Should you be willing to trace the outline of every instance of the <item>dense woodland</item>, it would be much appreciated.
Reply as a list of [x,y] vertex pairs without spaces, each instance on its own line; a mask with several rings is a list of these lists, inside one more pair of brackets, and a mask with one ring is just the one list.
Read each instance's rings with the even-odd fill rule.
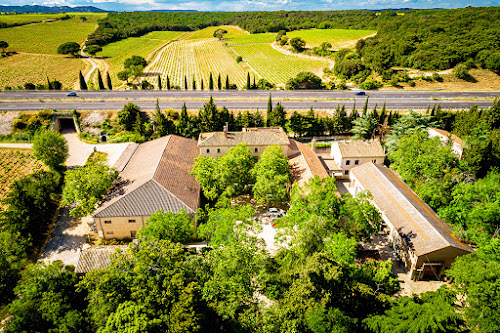
[[356,10],[350,11],[292,12],[201,12],[187,13],[183,12],[167,13],[112,13],[100,21],[97,30],[89,36],[87,44],[104,45],[127,37],[138,36],[157,30],[175,30],[188,31],[225,24],[236,25],[252,33],[287,31],[315,28],[321,29],[334,28],[357,29],[372,29],[378,32],[376,36],[358,43],[356,52],[348,57],[350,67],[357,67],[355,74],[367,68],[380,72],[394,66],[401,66],[429,70],[440,70],[451,68],[460,63],[496,70],[500,70],[500,34],[500,7],[469,7],[469,8],[438,10],[416,10],[406,11],[400,15],[392,11],[375,12]]

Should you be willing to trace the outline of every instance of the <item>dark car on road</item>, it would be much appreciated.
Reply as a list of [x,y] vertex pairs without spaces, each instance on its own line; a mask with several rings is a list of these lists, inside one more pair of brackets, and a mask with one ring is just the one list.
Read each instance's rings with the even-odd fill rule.
[[365,92],[363,91],[359,91],[355,93],[355,95],[362,96],[366,95],[365,94]]
[[76,92],[71,92],[66,95],[72,97],[77,96]]

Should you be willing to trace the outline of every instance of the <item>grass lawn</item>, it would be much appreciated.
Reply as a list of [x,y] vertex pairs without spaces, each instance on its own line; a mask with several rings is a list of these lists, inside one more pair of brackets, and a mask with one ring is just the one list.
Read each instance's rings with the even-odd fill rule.
[[248,63],[262,77],[275,84],[282,84],[302,71],[311,71],[321,77],[323,68],[329,64],[327,60],[313,59],[297,56],[284,54],[272,48],[271,44],[258,44],[256,45],[246,45],[232,46],[242,57],[244,61]]
[[73,85],[78,79],[78,70],[84,70],[86,66],[84,62],[80,59],[73,58],[60,55],[30,54],[18,54],[0,59],[0,87],[10,86],[13,88],[28,82],[35,84],[40,83],[47,84],[47,76],[52,80],[58,80],[63,84],[63,88],[73,89]]
[[[8,192],[11,185],[16,181],[27,175],[46,168],[43,164],[32,157],[32,151],[29,149],[8,149],[0,148],[0,200],[4,199]],[[0,204],[0,208],[4,208],[2,204]]]
[[188,86],[191,90],[193,78],[196,78],[197,86],[199,90],[203,79],[205,89],[208,89],[209,76],[211,72],[214,77],[214,85],[216,85],[216,79],[220,72],[224,86],[226,75],[229,75],[229,81],[236,84],[241,88],[246,82],[246,71],[243,63],[239,64],[236,63],[236,56],[232,54],[230,49],[225,46],[218,40],[214,38],[206,38],[195,40],[182,40],[173,43],[161,51],[160,59],[155,65],[148,69],[148,72],[151,76],[150,82],[156,85],[156,73],[161,73],[162,77],[162,82],[166,83],[166,76],[168,75],[172,85],[178,85],[184,89],[184,76],[187,76]]
[[245,35],[249,33],[240,28],[236,26],[217,26],[215,27],[209,27],[199,30],[193,32],[186,38],[189,39],[212,38],[213,38],[213,34],[216,30],[220,28],[225,30],[228,32],[223,37],[227,38],[240,35]]
[[299,37],[303,38],[306,42],[308,47],[312,47],[320,45],[322,42],[327,41],[331,42],[334,49],[344,47],[344,44],[349,41],[354,41],[365,36],[375,33],[377,31],[369,30],[362,30],[340,29],[312,29],[308,30],[304,30],[287,32],[287,35],[290,39],[295,37]]
[[90,13],[84,16],[88,17],[86,22],[82,22],[79,15],[67,20],[52,22],[46,22],[8,28],[0,29],[0,39],[9,42],[9,50],[18,52],[52,54],[57,54],[57,50],[58,46],[66,42],[76,42],[80,44],[84,42],[88,35],[95,30],[98,18],[102,17],[102,15]]

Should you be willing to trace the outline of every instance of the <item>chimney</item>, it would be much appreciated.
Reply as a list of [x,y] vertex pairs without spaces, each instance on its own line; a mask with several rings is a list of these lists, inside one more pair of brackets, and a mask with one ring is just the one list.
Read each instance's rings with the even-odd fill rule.
[[316,150],[316,139],[313,137],[311,141],[311,148],[314,153]]
[[230,123],[226,122],[223,128],[224,133],[227,134],[228,130],[229,124]]

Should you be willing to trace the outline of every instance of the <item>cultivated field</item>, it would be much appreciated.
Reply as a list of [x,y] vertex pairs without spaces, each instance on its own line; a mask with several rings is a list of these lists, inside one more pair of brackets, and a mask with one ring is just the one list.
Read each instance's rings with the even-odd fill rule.
[[67,14],[0,14],[0,22],[8,24],[26,24],[56,19]]
[[58,55],[36,54],[17,54],[4,58],[0,58],[0,88],[7,86],[14,88],[25,83],[31,83],[36,84],[38,83],[47,84],[47,77],[52,80],[58,80],[63,84],[63,88],[73,89],[73,84],[78,80],[78,71],[82,69],[82,73],[86,67],[85,63],[81,60]]
[[209,27],[199,30],[193,32],[185,39],[194,39],[209,38],[213,38],[213,34],[216,30],[220,28],[226,30],[227,32],[224,36],[225,38],[229,38],[234,36],[245,35],[249,33],[246,31],[236,26],[217,26],[215,27]]
[[310,71],[315,73],[321,77],[323,68],[329,65],[328,60],[314,59],[293,55],[284,54],[276,50],[269,44],[257,44],[255,45],[240,45],[232,47],[242,56],[244,61],[248,63],[260,76],[275,84],[281,84],[303,71]]
[[62,21],[38,23],[16,27],[0,29],[0,40],[7,41],[10,45],[8,49],[16,52],[52,54],[57,54],[57,50],[58,46],[66,42],[72,42],[83,43],[89,34],[94,31],[98,17],[103,15],[88,14],[86,22],[82,22],[78,15],[70,19]]
[[184,34],[183,32],[163,31],[157,31],[138,38],[134,37],[129,38],[104,46],[102,52],[98,53],[98,57],[103,57],[110,67],[110,74],[112,82],[116,87],[123,83],[116,77],[117,73],[124,69],[123,64],[126,59],[134,55],[141,56],[145,58],[158,48],[169,41],[179,37]]
[[327,41],[331,43],[334,49],[349,46],[360,38],[376,33],[376,31],[370,30],[362,30],[340,29],[312,29],[310,30],[304,30],[287,32],[287,35],[289,38],[300,37],[306,41],[308,47],[312,47],[320,45],[322,42]]
[[249,34],[230,37],[225,39],[228,44],[228,45],[251,44],[267,43],[271,43],[275,41],[276,35],[275,33],[263,33],[259,34]]
[[[32,156],[32,151],[28,149],[0,149],[0,200],[4,199],[9,190],[10,187],[14,181],[18,180],[24,176],[35,172],[41,170],[45,169],[42,163],[36,160]],[[2,204],[0,202],[0,208],[3,208]]]
[[209,76],[212,72],[215,81],[219,73],[225,79],[227,74],[231,83],[235,83],[241,88],[246,82],[247,73],[244,69],[243,63],[237,64],[235,58],[226,47],[218,40],[214,38],[207,38],[195,40],[183,40],[174,42],[163,49],[159,55],[159,60],[144,72],[152,77],[148,80],[155,85],[157,73],[161,73],[163,83],[166,83],[166,76],[168,75],[172,85],[178,85],[183,88],[184,86],[184,76],[187,76],[188,84],[190,90],[193,78],[197,81],[197,88],[200,89],[202,79],[206,90],[208,87]]

